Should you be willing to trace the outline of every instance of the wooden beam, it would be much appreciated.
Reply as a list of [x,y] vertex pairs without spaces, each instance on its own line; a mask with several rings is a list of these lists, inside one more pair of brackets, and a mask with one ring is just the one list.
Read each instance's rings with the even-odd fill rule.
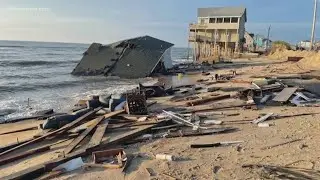
[[31,127],[19,129],[11,131],[1,133],[0,135],[10,134],[20,132],[33,130],[37,130],[39,128],[36,126],[32,127]]
[[219,96],[210,97],[203,99],[190,101],[185,104],[188,106],[194,106],[210,102],[215,101],[226,99],[230,98],[232,96],[228,95],[221,95]]
[[8,158],[0,159],[0,166],[6,164],[10,163],[23,158],[33,155],[37,153],[46,152],[44,151],[48,151],[52,148],[50,147],[67,141],[70,139],[66,139],[66,140],[61,141],[51,144],[41,147],[27,151],[19,153],[15,155],[7,157]]
[[0,153],[1,153],[15,147],[27,142],[28,142],[34,139],[35,138],[28,138],[28,139],[18,142],[13,143],[8,145],[2,146],[0,148]]
[[56,135],[56,134],[64,132],[69,130],[73,128],[94,115],[95,115],[95,113],[101,109],[101,107],[96,109],[95,109],[85,114],[74,121],[54,131],[48,133],[40,137],[34,139],[30,141],[24,143],[20,145],[8,150],[1,153],[0,152],[0,157],[4,155],[9,153],[26,146],[29,145],[30,145],[45,139],[45,138]]
[[1,159],[0,162],[0,166],[4,165],[5,164],[9,164],[7,163],[13,162],[20,159],[27,157],[34,154],[43,152],[48,151],[50,150],[50,146],[52,145],[49,145],[42,147],[32,150],[24,152],[21,153],[13,156],[11,156],[7,158]]
[[113,145],[122,143],[128,140],[132,139],[150,131],[152,128],[157,127],[166,123],[166,121],[161,121],[157,124],[148,126],[134,130],[122,135],[119,137],[115,139],[111,139],[110,141],[103,142],[98,146],[88,148],[84,150],[82,150],[68,154],[63,158],[58,158],[44,164],[29,168],[23,171],[17,172],[10,175],[11,176],[4,177],[4,179],[33,179],[40,176],[41,175],[46,172],[50,171],[57,166],[70,160],[79,157],[89,155],[94,151],[100,150],[102,149],[111,148]]
[[95,121],[93,125],[89,127],[83,132],[66,147],[63,152],[64,154],[64,155],[69,153],[90,133],[99,123],[105,119],[104,116],[100,116],[102,117],[98,117]]
[[108,125],[109,124],[105,124],[98,126],[95,132],[91,138],[90,142],[89,142],[87,147],[89,148],[95,146],[99,145],[105,133],[106,129]]
[[124,112],[124,110],[119,110],[121,111],[117,111],[106,114],[105,115],[100,117],[96,119],[96,121],[93,125],[88,128],[79,136],[66,147],[64,151],[64,155],[68,154],[83,140],[97,125],[102,121],[107,118],[109,118],[113,116],[115,116]]

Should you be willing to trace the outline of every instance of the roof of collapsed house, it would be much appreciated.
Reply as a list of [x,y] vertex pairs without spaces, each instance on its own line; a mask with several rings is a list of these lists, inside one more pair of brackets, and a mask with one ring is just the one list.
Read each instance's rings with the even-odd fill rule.
[[110,44],[105,46],[101,44],[97,43],[92,43],[85,53],[83,57],[72,73],[74,75],[109,75],[122,77],[127,78],[137,78],[149,76],[160,61],[163,55],[166,50],[173,46],[173,44],[148,36],[139,37],[125,40]]

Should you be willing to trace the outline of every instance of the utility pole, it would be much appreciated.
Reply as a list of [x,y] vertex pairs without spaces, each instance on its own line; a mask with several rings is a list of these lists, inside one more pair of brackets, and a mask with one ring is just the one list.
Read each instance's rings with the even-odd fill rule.
[[268,29],[267,41],[266,46],[266,50],[268,50],[269,46],[270,37],[271,25],[270,25]]
[[310,50],[313,50],[314,39],[315,31],[316,22],[317,10],[317,0],[315,0],[314,4],[314,8],[313,21],[312,27],[311,40]]

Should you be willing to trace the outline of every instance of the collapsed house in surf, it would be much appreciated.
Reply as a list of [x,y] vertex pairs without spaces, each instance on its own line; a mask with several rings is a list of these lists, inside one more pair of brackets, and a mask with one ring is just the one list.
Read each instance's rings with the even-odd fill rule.
[[148,36],[140,37],[129,39],[106,45],[95,43],[91,44],[87,51],[83,53],[83,57],[81,60],[72,72],[73,75],[93,76],[97,75],[116,76],[123,78],[140,78],[150,76],[154,74],[166,72],[167,69],[172,67],[171,50],[173,44]]

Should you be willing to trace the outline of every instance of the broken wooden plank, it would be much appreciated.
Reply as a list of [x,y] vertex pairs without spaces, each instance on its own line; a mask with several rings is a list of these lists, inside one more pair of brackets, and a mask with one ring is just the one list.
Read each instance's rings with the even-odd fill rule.
[[83,132],[66,147],[63,152],[64,154],[64,155],[69,153],[84,139],[99,123],[105,119],[105,117],[103,116],[99,117],[98,117],[94,123]]
[[40,153],[48,151],[52,148],[50,147],[67,141],[70,139],[65,140],[61,141],[51,144],[41,147],[24,152],[19,153],[15,155],[11,156],[1,159],[0,160],[0,166],[6,164],[11,163],[9,162],[13,162],[20,159],[33,155],[37,153]]
[[37,166],[31,167],[25,170],[14,173],[8,176],[4,177],[4,179],[33,179],[38,177],[44,173],[47,172],[51,171],[51,170],[59,165],[68,161],[75,158],[88,155],[95,151],[104,149],[109,148],[117,144],[122,143],[128,140],[132,139],[148,132],[153,128],[156,127],[163,125],[167,122],[165,121],[159,121],[158,124],[148,126],[134,130],[115,139],[108,140],[95,147],[92,147],[82,150],[68,154],[64,157],[61,157]]
[[230,98],[231,97],[229,93],[228,95],[222,95],[218,96],[210,97],[203,99],[197,100],[193,100],[186,103],[187,106],[194,106],[210,102],[215,101],[226,99]]
[[0,149],[0,153],[1,153],[8,150],[18,146],[22,144],[30,141],[34,139],[32,138],[28,138],[28,139],[18,142],[17,142],[10,144],[9,144],[5,146],[1,146]]
[[269,118],[275,114],[273,113],[269,113],[257,119],[252,121],[253,124],[256,124],[261,123],[265,121]]
[[283,103],[288,101],[293,94],[299,89],[297,88],[284,88],[277,96],[273,98],[273,101],[278,102],[279,102]]
[[164,126],[153,128],[152,127],[152,131],[162,130],[167,129],[179,127],[183,127],[185,125],[179,124],[174,124],[172,125]]
[[108,125],[109,124],[104,124],[99,126],[98,126],[95,132],[91,138],[90,142],[88,143],[88,147],[91,147],[99,145],[105,133],[106,129]]
[[91,111],[80,117],[74,121],[54,131],[48,133],[42,136],[26,142],[13,148],[8,150],[1,153],[0,152],[0,157],[4,155],[9,153],[26,146],[29,145],[33,144],[42,140],[48,137],[53,136],[59,133],[67,131],[78,125],[85,120],[86,120],[91,117],[98,111],[102,108],[98,108],[96,109]]
[[36,179],[37,180],[48,180],[56,178],[61,175],[65,173],[65,171],[61,170],[57,171],[55,171],[49,172],[49,173],[42,176]]
[[13,162],[20,159],[27,157],[34,154],[43,152],[51,150],[50,149],[50,145],[42,147],[36,149],[24,152],[21,153],[16,155],[1,159],[0,162],[0,166],[4,165],[5,164],[9,164],[7,163]]
[[301,139],[297,139],[289,141],[282,143],[273,145],[261,148],[261,150],[271,149],[272,148],[277,147],[288,144],[292,143],[303,140]]
[[232,104],[224,105],[226,104],[218,105],[209,105],[205,107],[201,108],[197,108],[196,110],[196,108],[188,110],[182,111],[179,113],[194,113],[198,112],[211,111],[225,109],[241,107],[243,108],[252,107],[256,107],[256,104],[254,103],[249,104],[245,103],[242,103],[238,104]]
[[0,135],[10,134],[20,132],[28,131],[32,130],[36,130],[39,128],[36,126],[32,127],[31,127],[19,129],[11,131],[1,133]]
[[165,138],[172,138],[181,137],[196,136],[209,135],[217,133],[222,133],[229,132],[237,129],[233,128],[217,128],[215,129],[207,129],[198,131],[188,130],[180,130],[176,132],[168,132]]

